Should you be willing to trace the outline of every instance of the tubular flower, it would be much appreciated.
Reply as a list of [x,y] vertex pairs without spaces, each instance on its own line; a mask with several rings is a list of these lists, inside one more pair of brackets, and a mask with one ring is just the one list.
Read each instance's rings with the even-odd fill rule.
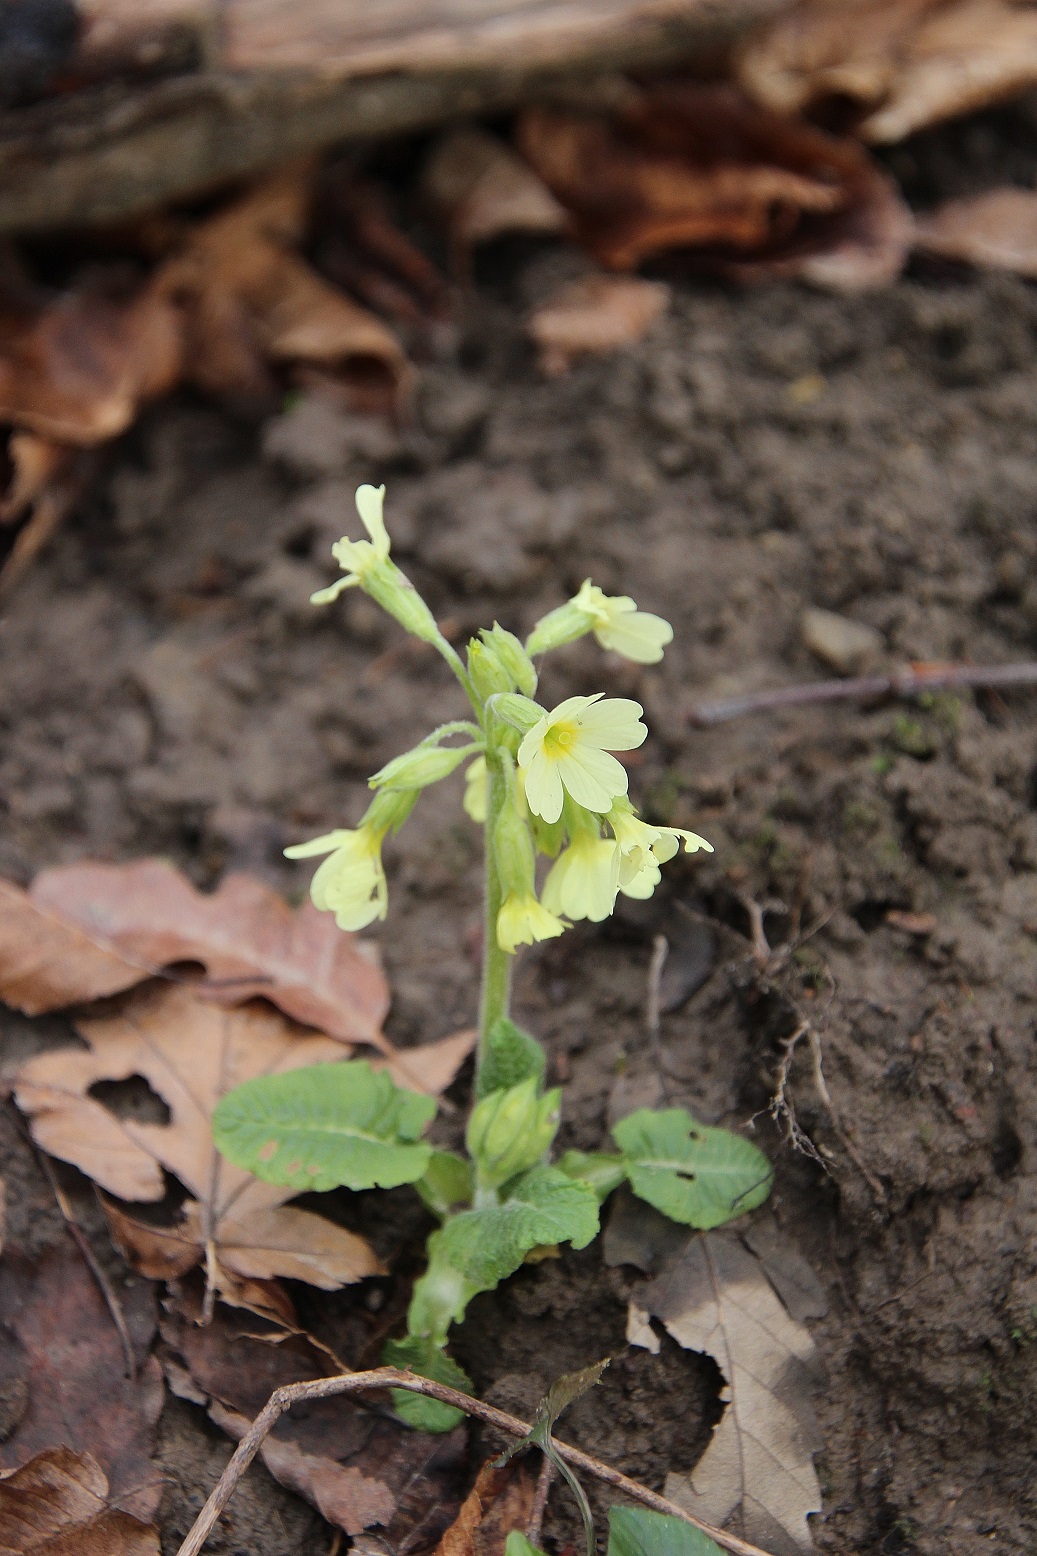
[[673,629],[664,619],[652,613],[640,611],[632,598],[624,596],[610,597],[587,578],[571,603],[589,618],[594,636],[602,648],[613,651],[630,660],[642,664],[654,664],[662,660],[664,647],[672,641]]
[[357,510],[368,536],[369,540],[351,541],[344,537],[332,546],[332,554],[346,575],[328,587],[315,593],[310,599],[313,604],[331,603],[346,589],[364,584],[365,580],[377,564],[389,559],[390,543],[383,516],[384,486],[377,488],[363,484],[357,490],[355,497]]
[[514,954],[520,944],[527,944],[561,935],[567,926],[557,916],[542,905],[532,893],[519,894],[511,892],[505,898],[497,916],[497,936],[499,947],[510,954]]
[[604,699],[599,695],[571,697],[541,717],[523,738],[517,755],[520,775],[529,809],[549,823],[559,819],[565,793],[584,808],[600,814],[609,810],[615,798],[627,794],[627,773],[610,751],[638,748],[647,736],[647,727],[640,721],[641,705],[628,699]]
[[545,907],[572,920],[585,919],[599,923],[611,915],[619,887],[621,855],[617,842],[599,836],[596,830],[581,828],[551,868],[544,885],[542,900]]
[[606,817],[615,835],[621,857],[619,890],[629,897],[649,898],[661,879],[659,865],[671,859],[679,850],[683,839],[686,852],[713,851],[712,845],[699,835],[682,829],[654,826],[639,819],[627,800],[618,799]]
[[338,926],[344,930],[357,930],[378,919],[385,919],[387,910],[387,887],[381,859],[381,846],[385,830],[363,825],[354,830],[341,829],[285,850],[286,857],[297,859],[325,854],[329,855],[318,868],[311,883],[311,897],[317,909],[333,912]]

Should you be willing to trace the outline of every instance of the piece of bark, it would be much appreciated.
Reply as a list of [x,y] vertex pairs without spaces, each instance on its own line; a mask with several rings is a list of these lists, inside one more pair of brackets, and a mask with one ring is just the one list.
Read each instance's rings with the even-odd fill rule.
[[[478,0],[482,21],[462,55],[432,45],[427,7],[414,4],[411,15],[423,28],[409,33],[397,10],[393,55],[383,46],[380,57],[395,63],[376,66],[373,44],[363,68],[387,73],[339,76],[292,70],[265,50],[266,68],[246,73],[243,21],[233,29],[236,69],[204,26],[197,30],[195,52],[206,68],[154,81],[114,80],[0,116],[0,233],[111,223],[259,171],[339,141],[364,141],[510,107],[549,87],[610,69],[717,64],[753,23],[782,9],[783,0],[696,0],[586,0],[566,13],[586,20],[553,26],[552,52],[544,50],[542,26],[526,0]],[[302,37],[309,6],[277,7]],[[258,65],[260,54],[257,18],[249,50]],[[337,7],[342,13],[359,14],[356,7]]]

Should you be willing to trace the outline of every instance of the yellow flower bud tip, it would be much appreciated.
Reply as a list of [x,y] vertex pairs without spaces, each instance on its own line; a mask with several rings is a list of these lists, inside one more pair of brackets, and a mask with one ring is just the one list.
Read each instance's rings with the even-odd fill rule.
[[377,919],[385,919],[387,910],[387,887],[380,855],[382,832],[364,825],[354,830],[342,829],[284,851],[289,858],[311,857],[321,853],[329,855],[318,868],[311,883],[311,897],[318,910],[333,912],[339,927],[345,930],[357,930]]
[[488,775],[485,757],[479,754],[466,770],[463,806],[469,817],[477,824],[485,824],[488,811]]
[[570,846],[560,855],[547,876],[542,895],[543,905],[556,914],[575,920],[586,919],[592,922],[601,922],[613,913],[619,887],[621,855],[618,843],[585,831],[574,834]]
[[497,937],[500,948],[510,954],[515,954],[517,946],[560,936],[569,926],[543,906],[534,895],[509,893],[500,908],[497,920]]
[[638,748],[647,736],[647,727],[640,721],[641,705],[628,699],[605,699],[599,695],[571,697],[541,717],[523,738],[518,753],[520,775],[529,809],[549,823],[559,819],[566,792],[580,806],[597,813],[607,813],[616,797],[627,794],[627,772],[610,752]]
[[637,663],[652,664],[662,660],[664,647],[673,640],[673,628],[663,618],[648,612],[641,612],[632,598],[624,596],[610,597],[587,578],[571,604],[586,614],[599,645]]

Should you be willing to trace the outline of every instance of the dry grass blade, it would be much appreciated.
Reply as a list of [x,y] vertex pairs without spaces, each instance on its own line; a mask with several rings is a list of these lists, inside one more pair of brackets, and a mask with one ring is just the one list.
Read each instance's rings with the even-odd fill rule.
[[640,340],[669,304],[669,288],[663,284],[630,277],[593,275],[562,286],[535,309],[527,324],[527,332],[537,346],[542,369],[551,376],[563,373],[582,355],[608,352]]
[[0,1551],[5,1556],[161,1556],[157,1529],[108,1504],[108,1481],[99,1464],[88,1454],[60,1447],[46,1450],[0,1482]]
[[[294,1191],[263,1183],[221,1159],[212,1142],[211,1114],[221,1096],[245,1079],[341,1058],[343,1048],[331,1038],[300,1029],[278,1013],[255,1005],[228,1011],[196,999],[186,988],[159,984],[132,994],[118,1014],[81,1020],[77,1028],[88,1044],[87,1050],[58,1049],[29,1061],[16,1076],[16,1101],[28,1116],[35,1140],[51,1154],[73,1163],[109,1192],[126,1201],[160,1202],[166,1193],[165,1172],[171,1173],[191,1194],[174,1229],[155,1231],[120,1212],[124,1244],[151,1274],[169,1276],[204,1260],[212,1290],[233,1296],[240,1282],[289,1275],[330,1290],[381,1271],[381,1265],[365,1240],[309,1212],[284,1205]],[[123,1081],[142,1076],[169,1110],[168,1123],[146,1123],[118,1116],[90,1094],[99,1083]]]
[[669,1474],[665,1495],[704,1521],[736,1528],[743,1537],[781,1551],[813,1552],[808,1515],[821,1509],[821,1493],[812,1458],[822,1445],[809,1396],[810,1386],[818,1382],[820,1367],[814,1343],[804,1326],[792,1319],[766,1277],[763,1267],[735,1233],[709,1232],[693,1239],[675,1267],[639,1292],[632,1310],[631,1337],[641,1344],[652,1344],[647,1318],[658,1318],[682,1347],[713,1355],[727,1383],[726,1407],[705,1454],[691,1474]]
[[950,201],[917,220],[915,228],[915,247],[922,252],[987,268],[1003,270],[1037,279],[1037,191],[1018,188],[1001,188],[970,197]]
[[800,112],[831,101],[856,104],[859,112],[858,134],[874,143],[892,143],[930,124],[971,111],[1032,85],[1037,79],[1037,13],[1032,6],[1005,0],[861,0],[849,7],[844,0],[804,0],[753,35],[742,53],[738,72],[743,86],[761,103],[782,113]]
[[245,874],[230,874],[211,895],[200,892],[173,866],[162,860],[146,859],[120,865],[85,862],[40,873],[28,893],[34,905],[77,928],[138,966],[156,970],[176,962],[199,962],[208,970],[210,982],[203,995],[229,1004],[261,994],[294,1019],[348,1043],[364,1043],[391,1053],[380,1029],[389,1005],[389,991],[374,946],[338,930],[331,915],[319,913],[308,900],[295,911],[270,887]]

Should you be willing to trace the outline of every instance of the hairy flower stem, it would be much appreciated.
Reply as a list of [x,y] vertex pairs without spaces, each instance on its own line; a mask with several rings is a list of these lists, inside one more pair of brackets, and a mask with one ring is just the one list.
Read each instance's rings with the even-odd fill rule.
[[485,885],[483,955],[478,1044],[476,1056],[476,1084],[487,1052],[488,1035],[497,1021],[509,1013],[510,996],[511,956],[500,947],[497,936],[497,920],[503,896],[494,850],[494,828],[507,798],[507,781],[499,759],[488,761],[488,790],[485,832]]

